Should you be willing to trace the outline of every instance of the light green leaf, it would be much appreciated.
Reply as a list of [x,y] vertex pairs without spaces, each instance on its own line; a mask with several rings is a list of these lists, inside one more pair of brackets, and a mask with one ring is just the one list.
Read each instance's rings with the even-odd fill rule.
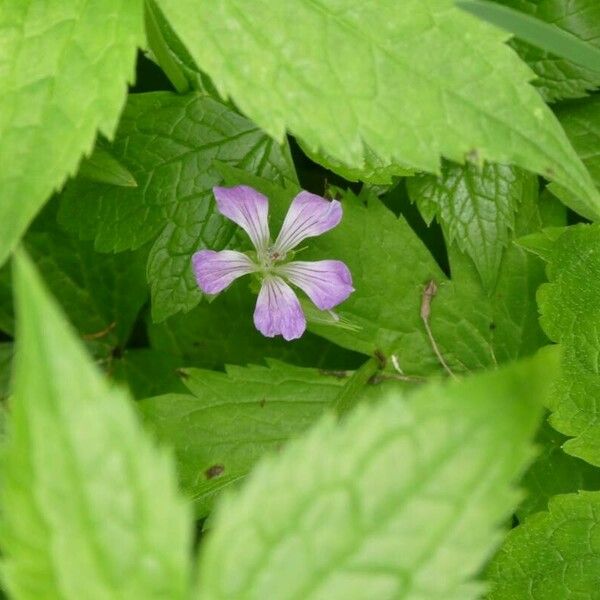
[[499,540],[499,524],[512,512],[518,497],[512,485],[531,456],[530,440],[540,419],[540,401],[548,385],[547,372],[556,363],[548,356],[446,386],[435,384],[419,389],[408,400],[395,393],[371,407],[358,408],[340,425],[330,416],[323,419],[302,438],[289,444],[279,455],[271,455],[261,462],[241,492],[229,495],[220,505],[201,557],[198,597],[204,600],[232,598],[236,600],[274,598],[375,598],[379,600],[407,598],[443,598],[449,600],[479,598],[483,587],[474,578]]
[[188,510],[176,492],[174,472],[169,456],[155,448],[137,422],[127,394],[109,387],[87,357],[80,342],[43,285],[30,260],[21,254],[17,255],[15,283],[18,312],[17,350],[8,445],[3,466],[2,505],[3,525],[2,533],[3,577],[12,598],[20,600],[47,598],[75,599],[128,598],[187,598],[190,527]]
[[74,173],[81,155],[90,153],[98,130],[107,137],[112,137],[126,94],[126,84],[133,78],[136,47],[144,42],[142,0],[48,0],[41,3],[34,0],[5,0],[0,11],[1,50],[0,58],[0,187],[3,196],[0,205],[0,264],[4,262],[35,215],[52,192],[62,185],[67,176]]
[[249,292],[247,281],[242,280],[234,284],[210,303],[202,303],[187,314],[176,315],[161,323],[148,323],[148,333],[152,347],[169,353],[179,358],[179,366],[221,369],[226,365],[261,364],[265,358],[273,358],[297,365],[334,369],[354,368],[364,360],[362,356],[342,349],[332,343],[307,332],[301,339],[287,342],[281,338],[266,338],[257,331],[252,321],[252,317],[257,297]]
[[510,532],[500,551],[488,569],[487,574],[493,585],[488,600],[570,600],[587,599],[594,600],[599,597],[600,563],[600,492],[582,492],[578,494],[557,496],[550,501],[549,511],[533,515],[523,524]]
[[[513,39],[510,43],[533,70],[538,77],[532,82],[546,100],[550,102],[586,96],[587,92],[600,86],[600,68],[591,69],[586,68],[519,39]],[[558,33],[585,44],[600,49],[600,4],[595,0],[493,0],[498,3],[523,12],[551,25]]]
[[198,516],[206,516],[212,507],[216,494],[245,477],[257,460],[265,453],[279,448],[289,439],[313,424],[335,398],[350,374],[336,371],[330,372],[296,367],[275,361],[268,361],[269,368],[254,366],[246,368],[229,366],[226,373],[191,369],[187,371],[183,380],[193,395],[166,395],[144,400],[139,404],[142,414],[161,439],[175,447],[182,486],[193,498]]
[[[467,371],[488,367],[532,353],[546,342],[538,323],[535,292],[544,275],[542,261],[512,244],[506,250],[495,290],[491,295],[485,291],[473,262],[454,247],[450,249],[452,280],[447,278],[418,237],[403,218],[398,218],[377,199],[367,193],[360,199],[348,191],[342,199],[344,213],[341,225],[326,234],[308,241],[301,255],[303,260],[339,259],[345,261],[353,275],[356,291],[335,310],[341,318],[352,324],[351,330],[308,322],[312,331],[345,348],[372,356],[377,354],[387,358],[390,370],[394,362],[408,375],[426,375],[440,372],[442,368],[433,350],[420,315],[423,292],[429,281],[436,281],[438,292],[431,306],[431,329],[443,356],[454,371]],[[247,183],[262,191],[271,199],[271,231],[276,231],[295,191],[278,188],[271,183],[238,170],[219,166],[227,184]],[[515,236],[538,230],[542,223],[533,189],[529,189],[522,201],[515,225]]]
[[538,299],[542,325],[550,339],[561,344],[563,373],[557,384],[551,399],[550,407],[552,411],[550,422],[558,431],[573,438],[566,442],[563,447],[567,453],[600,466],[600,411],[596,399],[600,391],[600,372],[597,357],[600,347],[600,254],[598,250],[600,243],[600,225],[578,225],[569,228],[558,238],[546,256],[549,283],[542,286],[538,293]]
[[[557,107],[557,115],[577,152],[588,169],[596,185],[600,189],[600,95],[576,103],[572,103]],[[552,184],[548,188],[567,204],[572,198],[572,194],[559,186]]]
[[523,521],[527,516],[536,512],[547,510],[548,502],[552,496],[583,490],[600,490],[600,469],[596,468],[581,460],[567,454],[563,451],[562,446],[567,438],[554,430],[545,422],[537,435],[536,442],[540,453],[523,478],[521,484],[525,489],[526,495],[517,512],[518,520]]
[[438,173],[441,156],[459,163],[476,153],[481,161],[513,164],[555,180],[578,197],[573,206],[587,216],[600,217],[600,195],[547,105],[529,83],[532,73],[504,43],[509,35],[484,23],[454,6],[454,0],[386,0],[375,3],[332,0],[305,0],[275,5],[267,0],[225,0],[216,5],[188,0],[159,0],[163,12],[200,67],[209,74],[223,97],[230,96],[245,114],[274,137],[282,141],[286,129],[303,141],[313,153],[324,153],[352,168],[363,169],[368,148],[385,163]]
[[236,227],[216,211],[211,188],[222,181],[212,164],[216,158],[280,182],[295,181],[296,177],[287,146],[281,148],[250,122],[223,104],[197,93],[181,96],[165,92],[130,95],[111,151],[130,171],[138,183],[138,188],[120,188],[77,179],[69,184],[62,195],[61,222],[71,230],[88,239],[94,238],[97,250],[115,252],[137,248],[153,240],[146,273],[152,289],[152,313],[155,320],[160,321],[175,313],[192,309],[202,298],[191,269],[191,255],[200,248],[221,249],[231,243]]
[[441,177],[422,175],[409,179],[407,184],[411,200],[416,203],[425,221],[429,224],[436,218],[440,223],[448,243],[456,242],[459,248],[473,259],[486,291],[492,292],[495,286],[503,253],[514,229],[515,217],[522,197],[535,195],[537,185],[534,176],[515,168],[501,165],[486,165],[481,169],[471,165],[461,166],[444,163]]

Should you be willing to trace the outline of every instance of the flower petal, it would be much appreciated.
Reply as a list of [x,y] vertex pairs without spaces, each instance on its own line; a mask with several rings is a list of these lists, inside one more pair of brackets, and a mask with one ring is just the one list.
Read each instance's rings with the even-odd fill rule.
[[297,261],[289,263],[278,268],[278,273],[286,277],[293,284],[303,290],[317,307],[322,310],[329,310],[347,299],[354,290],[350,271],[343,262],[335,260],[324,260],[315,262]]
[[228,188],[222,187],[214,187],[213,189],[219,212],[226,217],[233,221],[245,230],[257,250],[265,248],[269,241],[268,210],[268,198],[251,187],[242,185]]
[[329,201],[317,195],[304,191],[298,194],[293,200],[286,216],[282,227],[274,246],[274,250],[284,255],[299,244],[303,240],[309,237],[317,236],[337,226],[342,218],[342,207],[339,201]]
[[257,329],[266,337],[273,337],[280,334],[288,341],[301,337],[306,328],[306,320],[296,295],[290,286],[286,284],[284,280],[279,277],[270,275],[264,279],[257,301],[254,317],[254,323]]
[[226,250],[218,252],[210,250],[203,250],[196,253],[192,256],[192,263],[197,282],[201,290],[205,293],[210,294],[214,294],[218,293],[227,287],[236,279],[241,276],[252,272],[256,270],[256,266],[248,256],[236,251]]

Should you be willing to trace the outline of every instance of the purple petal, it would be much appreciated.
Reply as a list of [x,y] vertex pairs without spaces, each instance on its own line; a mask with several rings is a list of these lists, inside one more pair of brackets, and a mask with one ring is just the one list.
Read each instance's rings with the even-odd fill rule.
[[284,280],[279,277],[270,275],[264,279],[258,298],[254,315],[254,323],[257,329],[266,337],[273,337],[280,334],[288,341],[301,337],[306,328],[306,320],[296,295],[290,286],[286,284]]
[[283,255],[295,247],[303,240],[309,237],[317,236],[337,226],[342,218],[342,207],[339,201],[329,201],[317,195],[303,191],[294,198],[286,216],[281,230],[273,249]]
[[267,197],[248,186],[241,185],[229,188],[221,187],[214,187],[213,192],[215,196],[219,212],[226,217],[233,221],[245,230],[257,250],[265,248],[269,241],[268,210],[268,201]]
[[237,251],[226,250],[218,252],[210,250],[203,250],[196,253],[192,256],[192,263],[197,282],[200,288],[204,293],[211,294],[215,294],[220,292],[232,283],[236,279],[241,276],[255,271],[256,267],[249,257]]
[[354,290],[350,271],[343,262],[334,260],[324,260],[312,262],[295,261],[280,267],[277,272],[285,276],[293,284],[301,288],[318,308],[322,310],[329,310],[347,299]]

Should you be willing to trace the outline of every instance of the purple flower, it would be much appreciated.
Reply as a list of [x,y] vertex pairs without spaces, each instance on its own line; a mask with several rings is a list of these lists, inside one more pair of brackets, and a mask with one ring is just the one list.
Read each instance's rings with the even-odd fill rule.
[[213,188],[219,212],[242,227],[250,238],[256,250],[252,256],[231,250],[220,251],[202,250],[193,255],[192,264],[199,287],[207,294],[218,294],[240,276],[253,273],[259,276],[261,285],[254,314],[254,322],[257,329],[267,337],[282,335],[286,340],[299,339],[306,329],[306,320],[296,294],[287,282],[301,289],[320,310],[329,310],[347,299],[354,290],[350,272],[343,262],[334,260],[286,262],[300,242],[307,238],[317,236],[337,226],[342,218],[342,207],[338,201],[329,201],[303,190],[293,199],[277,239],[271,243],[268,221],[268,198],[250,187],[241,185],[229,188],[219,187]]

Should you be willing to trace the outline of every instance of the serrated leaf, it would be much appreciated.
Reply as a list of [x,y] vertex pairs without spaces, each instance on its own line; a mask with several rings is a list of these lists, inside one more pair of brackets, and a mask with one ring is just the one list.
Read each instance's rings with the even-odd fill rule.
[[[594,96],[589,99],[571,103],[557,107],[557,115],[577,152],[588,169],[596,185],[600,190],[600,96]],[[552,184],[548,188],[567,204],[572,198],[572,194],[559,186]]]
[[454,243],[474,261],[486,291],[492,292],[495,286],[503,253],[514,229],[515,215],[523,196],[535,194],[537,184],[533,176],[513,167],[498,165],[485,165],[480,169],[472,165],[461,166],[445,163],[440,177],[421,175],[408,179],[407,186],[411,200],[416,203],[425,221],[429,224],[436,218],[441,225],[448,243]]
[[585,490],[600,490],[600,470],[581,460],[567,454],[563,451],[562,446],[567,438],[554,430],[545,422],[536,436],[536,444],[539,450],[539,454],[521,481],[521,486],[525,489],[526,495],[517,512],[517,516],[521,522],[529,515],[541,511],[547,510],[548,503],[552,496]]
[[[431,327],[437,343],[451,368],[457,372],[488,367],[532,353],[546,342],[538,323],[535,291],[544,278],[542,262],[514,244],[507,249],[494,293],[490,295],[483,288],[474,264],[455,247],[450,248],[452,279],[447,278],[418,237],[403,218],[398,218],[376,198],[367,193],[360,198],[347,191],[342,199],[344,213],[341,225],[324,235],[308,241],[302,253],[303,260],[339,259],[345,262],[353,274],[356,290],[335,312],[352,325],[352,330],[309,322],[310,330],[345,348],[366,354],[385,356],[391,369],[393,359],[408,375],[425,375],[440,372],[442,368],[429,340],[420,315],[423,292],[429,281],[435,281],[439,290],[431,308]],[[246,183],[260,190],[270,198],[272,232],[276,230],[296,190],[285,190],[239,170],[221,166],[220,170],[228,184]],[[543,225],[534,193],[528,193],[522,200],[515,226],[515,235],[537,230]]]
[[488,599],[493,600],[521,600],[525,598],[533,600],[556,600],[598,599],[600,578],[600,492],[582,492],[578,494],[556,496],[550,502],[549,511],[533,515],[523,524],[510,532],[500,551],[488,569],[487,575],[493,584]]
[[191,255],[200,248],[222,249],[231,242],[235,229],[234,225],[215,210],[212,188],[222,180],[212,163],[218,159],[283,183],[287,179],[295,182],[295,174],[287,147],[280,147],[246,119],[216,100],[196,93],[181,96],[165,92],[130,95],[112,149],[113,155],[131,171],[138,183],[138,188],[119,188],[76,179],[63,192],[60,220],[69,229],[88,239],[94,238],[97,250],[115,252],[136,248],[153,240],[146,273],[152,289],[152,315],[158,322],[180,311],[188,311],[199,303],[201,295],[191,269]]
[[91,151],[97,131],[111,138],[127,93],[126,85],[133,77],[137,45],[144,43],[142,0],[70,0],[51,0],[41,3],[31,0],[6,0],[0,15],[0,30],[2,34],[2,50],[0,58],[0,187],[3,196],[0,205],[0,264],[4,262],[35,215],[50,195],[75,171],[81,155]]
[[[546,100],[550,102],[587,96],[587,92],[600,86],[600,73],[598,69],[591,70],[518,39],[513,39],[510,43],[533,70],[538,77],[532,81]],[[494,0],[495,2],[518,10],[553,25],[559,32],[563,32],[600,49],[600,5],[594,0]]]
[[547,389],[547,371],[555,362],[546,357],[446,386],[435,384],[420,389],[407,399],[394,394],[373,406],[357,409],[339,426],[332,417],[324,418],[300,440],[291,443],[279,454],[264,459],[241,492],[230,496],[220,505],[201,556],[198,597],[207,599],[320,598],[438,598],[464,600],[478,597],[483,587],[475,581],[476,574],[498,541],[498,526],[512,511],[517,497],[512,484],[531,455],[530,439],[540,418],[540,401]]
[[483,160],[519,166],[555,180],[577,197],[574,207],[587,216],[600,216],[600,195],[549,109],[529,83],[532,73],[503,43],[509,35],[484,23],[454,6],[454,0],[387,0],[378,3],[325,0],[277,4],[264,0],[226,0],[215,6],[188,0],[159,0],[164,13],[201,68],[211,76],[222,96],[231,96],[244,113],[277,139],[282,139],[286,129],[299,138],[314,152],[323,152],[352,168],[363,168],[367,147],[384,162],[437,173],[442,157],[461,163],[474,152]]
[[561,345],[563,373],[552,395],[550,407],[552,411],[550,422],[558,431],[573,438],[562,445],[566,452],[600,466],[600,410],[595,399],[600,391],[600,374],[597,355],[600,350],[598,327],[600,320],[600,225],[578,225],[566,229],[553,245],[551,252],[546,254],[549,283],[542,285],[538,293],[538,299],[541,316],[540,321],[549,338]]
[[257,331],[251,318],[257,298],[247,290],[247,282],[242,280],[233,284],[228,290],[209,303],[202,303],[187,314],[174,316],[161,323],[148,323],[148,333],[152,347],[179,357],[179,366],[221,369],[226,365],[261,364],[265,358],[273,358],[300,366],[340,369],[356,368],[364,359],[361,355],[346,351],[331,343],[310,333],[305,334],[301,339],[287,342],[281,338],[266,338]]
[[301,432],[314,422],[334,400],[350,374],[296,367],[275,361],[268,361],[269,367],[227,367],[226,373],[192,369],[186,371],[183,381],[193,395],[166,395],[144,400],[139,405],[145,418],[162,440],[175,447],[182,487],[194,499],[197,516],[207,516],[218,493],[245,477],[257,460],[265,453],[280,448],[285,441]]
[[2,506],[3,526],[2,530],[3,578],[12,597],[20,600],[46,598],[187,598],[190,525],[187,507],[177,493],[170,457],[155,448],[137,422],[127,394],[110,388],[92,364],[77,337],[46,290],[28,258],[22,252],[17,257],[15,282],[18,311],[17,349],[8,444],[3,465]]

